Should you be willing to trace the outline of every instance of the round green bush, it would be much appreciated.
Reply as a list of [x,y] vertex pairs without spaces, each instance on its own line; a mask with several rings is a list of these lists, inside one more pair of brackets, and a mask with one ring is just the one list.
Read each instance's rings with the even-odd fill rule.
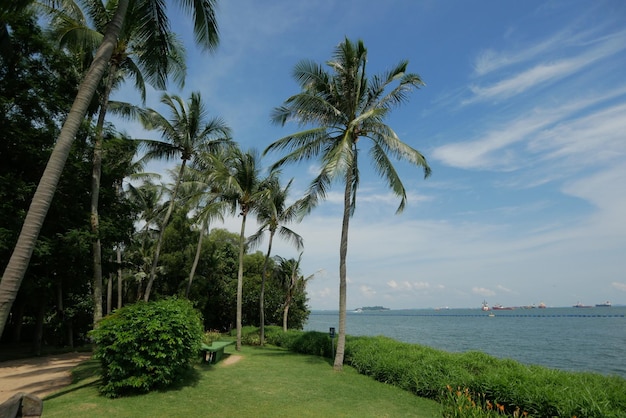
[[126,394],[147,392],[153,389],[167,387],[179,381],[188,371],[197,359],[203,335],[203,327],[200,315],[193,307],[189,301],[173,298],[154,302],[140,302],[120,309],[103,319],[91,334],[96,346],[94,357],[102,363],[102,385],[100,390],[105,396],[114,397]]

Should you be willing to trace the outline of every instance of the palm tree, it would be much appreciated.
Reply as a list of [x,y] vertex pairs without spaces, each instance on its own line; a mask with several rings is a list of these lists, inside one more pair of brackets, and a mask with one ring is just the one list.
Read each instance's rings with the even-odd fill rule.
[[[174,35],[168,33],[163,37],[153,37],[148,44],[140,37],[143,23],[139,18],[140,9],[132,6],[128,12],[126,22],[119,36],[117,44],[109,62],[109,68],[105,75],[103,90],[100,95],[99,113],[95,130],[92,174],[91,219],[94,273],[93,283],[94,299],[94,325],[102,318],[102,267],[98,209],[103,156],[102,152],[103,130],[111,92],[128,76],[132,76],[144,102],[146,91],[144,79],[147,78],[155,88],[165,89],[168,76],[172,74],[182,88],[185,75],[184,48]],[[59,39],[60,45],[85,56],[90,57],[102,40],[107,24],[115,10],[116,1],[89,0],[82,2],[88,17],[74,1],[67,0],[61,4],[61,9],[51,11],[52,17],[53,35]],[[166,59],[157,54],[162,51],[169,51]]]
[[169,206],[162,223],[156,246],[148,283],[145,290],[144,300],[148,301],[156,273],[164,233],[175,204],[179,187],[184,175],[187,162],[192,160],[202,151],[210,153],[231,145],[230,129],[220,118],[216,117],[206,120],[208,115],[202,102],[200,92],[193,92],[187,104],[179,96],[163,94],[161,102],[169,108],[172,115],[171,121],[152,109],[140,112],[140,116],[146,128],[161,131],[164,141],[142,140],[148,149],[142,160],[148,161],[155,158],[168,160],[178,156],[182,161],[178,173],[174,179],[174,186]]
[[322,66],[311,61],[303,61],[295,66],[294,76],[301,86],[301,92],[287,99],[283,106],[275,109],[272,116],[274,122],[284,125],[288,121],[293,120],[308,129],[282,138],[270,145],[265,151],[288,150],[288,154],[277,161],[274,167],[319,156],[321,161],[320,173],[312,182],[303,200],[305,212],[309,212],[325,195],[333,180],[344,181],[344,206],[340,246],[339,327],[337,349],[334,365],[335,370],[342,370],[345,346],[346,304],[346,267],[349,221],[356,207],[356,194],[359,182],[358,149],[357,144],[360,139],[368,139],[370,146],[369,152],[376,172],[385,179],[389,187],[401,200],[396,213],[402,212],[406,203],[406,191],[392,163],[390,156],[423,168],[426,177],[431,173],[424,155],[401,141],[396,134],[384,121],[393,108],[405,101],[409,92],[423,85],[421,78],[417,74],[406,73],[407,61],[401,62],[385,74],[375,76],[370,79],[366,76],[367,51],[361,39],[355,43],[346,38],[335,50],[333,59],[326,63],[332,72],[326,72]]
[[[76,98],[61,129],[59,136],[35,193],[13,252],[0,282],[0,333],[2,333],[27,268],[40,231],[53,198],[58,183],[73,142],[95,92],[105,72],[126,19],[130,2],[134,5],[136,0],[119,0],[114,14],[108,25],[101,43],[79,87]],[[194,31],[196,42],[208,50],[214,49],[218,42],[218,34],[215,12],[216,0],[205,0],[201,2],[192,2],[179,0],[179,4],[194,17]],[[137,15],[144,22],[142,35],[146,41],[157,36],[164,36],[170,31],[164,2],[156,0],[147,0],[136,3],[142,6],[142,12]],[[168,57],[167,51],[162,51],[161,57]]]
[[211,221],[215,219],[223,221],[224,219],[223,215],[227,207],[228,202],[223,200],[219,190],[214,183],[212,177],[213,171],[210,167],[199,170],[193,168],[186,173],[184,181],[181,185],[182,193],[186,196],[186,200],[190,206],[194,207],[195,218],[198,228],[199,233],[196,251],[190,272],[186,289],[185,296],[189,298],[191,287],[200,258],[203,240],[208,231]]
[[267,184],[269,194],[267,200],[260,203],[257,213],[257,222],[261,225],[256,233],[249,238],[248,242],[251,247],[258,245],[262,239],[265,231],[269,231],[269,241],[262,271],[262,276],[259,303],[260,325],[260,344],[264,345],[264,331],[265,319],[264,296],[268,265],[272,249],[273,239],[277,232],[283,238],[294,245],[300,251],[303,247],[303,241],[302,237],[284,225],[295,220],[297,216],[298,202],[287,207],[286,202],[293,179],[289,181],[285,187],[281,188],[277,171],[276,175],[269,178]]
[[275,257],[278,262],[278,265],[275,270],[282,285],[285,290],[285,301],[283,305],[283,331],[288,331],[288,314],[295,295],[299,292],[304,292],[306,288],[306,284],[313,278],[315,274],[311,274],[305,278],[301,273],[300,268],[302,253],[300,253],[298,259],[286,259],[279,256]]
[[[138,301],[143,295],[143,277],[147,277],[151,264],[152,256],[150,252],[151,244],[154,235],[153,231],[156,231],[167,208],[161,203],[167,191],[165,185],[153,183],[151,178],[147,178],[140,186],[135,186],[129,182],[127,192],[128,198],[139,211],[139,217],[138,221],[143,222],[142,229],[135,234],[135,240],[140,242],[138,243],[140,257],[143,261],[140,270],[145,273],[136,275],[138,283],[137,296]],[[148,266],[144,266],[148,260],[149,260]]]
[[269,194],[265,183],[261,178],[258,152],[252,150],[244,152],[239,148],[234,148],[230,154],[224,158],[214,157],[212,163],[215,171],[213,175],[215,180],[223,189],[223,198],[231,204],[232,213],[238,212],[242,219],[241,224],[239,243],[239,262],[237,288],[237,301],[236,324],[237,333],[236,350],[241,350],[242,312],[243,278],[243,262],[246,244],[245,235],[246,220],[248,215],[256,212],[260,203],[266,200]]

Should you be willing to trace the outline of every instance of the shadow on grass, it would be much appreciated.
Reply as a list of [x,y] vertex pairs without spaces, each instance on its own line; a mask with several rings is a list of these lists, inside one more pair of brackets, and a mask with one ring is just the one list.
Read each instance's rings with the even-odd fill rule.
[[[93,387],[98,391],[99,395],[105,397],[99,391],[103,382],[101,376],[101,366],[99,360],[91,359],[76,366],[72,371],[72,377],[73,383],[65,388],[45,398],[47,400],[54,399],[81,389]],[[193,387],[197,386],[202,377],[201,371],[194,367],[191,368],[182,373],[180,377],[174,382],[166,387],[157,387],[150,391],[165,393],[178,391],[188,387]],[[132,397],[144,395],[149,392],[129,390],[119,395],[119,397]]]

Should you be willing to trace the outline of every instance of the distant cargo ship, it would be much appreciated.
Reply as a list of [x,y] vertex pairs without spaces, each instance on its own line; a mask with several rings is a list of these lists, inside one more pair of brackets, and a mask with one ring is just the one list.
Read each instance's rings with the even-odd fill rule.
[[597,304],[594,306],[599,307],[611,307],[612,305],[610,301],[606,301],[605,303]]
[[593,307],[589,305],[585,305],[579,302],[576,304],[572,306],[575,308],[591,308]]
[[512,310],[515,308],[511,307],[506,307],[499,304],[494,304],[491,309],[494,310]]

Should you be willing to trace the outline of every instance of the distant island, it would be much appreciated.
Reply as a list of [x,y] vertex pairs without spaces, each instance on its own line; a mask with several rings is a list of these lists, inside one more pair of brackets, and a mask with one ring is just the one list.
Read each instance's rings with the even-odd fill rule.
[[391,309],[381,306],[363,306],[365,307],[358,308],[354,310],[354,312],[373,311],[386,311]]

